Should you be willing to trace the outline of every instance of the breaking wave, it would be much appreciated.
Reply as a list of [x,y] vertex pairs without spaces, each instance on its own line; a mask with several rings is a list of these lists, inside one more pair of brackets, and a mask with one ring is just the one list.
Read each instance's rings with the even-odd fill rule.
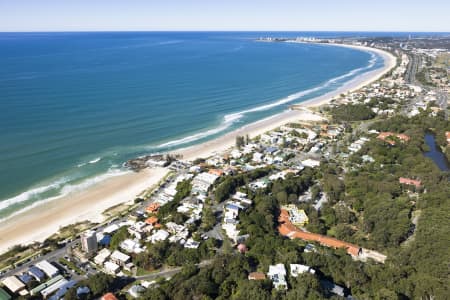
[[311,94],[341,83],[344,84],[342,81],[348,78],[364,72],[374,67],[377,61],[377,56],[370,51],[371,57],[367,66],[355,69],[344,74],[333,78],[313,88],[305,90],[295,93],[271,103],[262,105],[238,112],[225,115],[222,122],[218,127],[201,132],[185,137],[164,143],[157,146],[156,149],[169,148],[191,143],[216,134],[226,130],[235,123],[242,119],[246,114],[264,111],[289,103]]
[[18,214],[31,209],[39,205],[68,195],[71,193],[85,189],[107,179],[129,173],[130,171],[118,169],[109,169],[107,172],[97,176],[86,179],[80,182],[76,182],[76,178],[63,177],[47,185],[34,188],[8,199],[0,200],[0,211],[7,209],[12,206],[17,205],[24,204],[27,202],[34,202],[19,210],[2,220],[8,219]]

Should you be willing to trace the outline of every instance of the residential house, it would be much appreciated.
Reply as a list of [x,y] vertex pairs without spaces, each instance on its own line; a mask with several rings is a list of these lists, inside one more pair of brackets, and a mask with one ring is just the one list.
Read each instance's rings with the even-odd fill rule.
[[301,160],[302,165],[306,167],[314,168],[320,166],[320,162],[319,160],[311,159],[307,159],[302,161]]
[[421,186],[421,181],[419,180],[415,180],[408,178],[401,177],[400,176],[399,181],[400,184],[411,185],[415,186],[416,188],[420,188]]
[[287,290],[287,284],[285,276],[286,276],[286,270],[284,265],[282,264],[278,264],[276,265],[270,265],[269,268],[268,277],[272,280],[273,284],[276,289],[282,289]]
[[298,264],[290,264],[290,268],[291,276],[296,277],[300,274],[306,273],[308,272],[312,274],[315,274],[315,270],[310,267],[306,265]]
[[266,275],[264,273],[258,272],[250,272],[248,276],[248,280],[264,280],[266,279]]
[[159,230],[149,237],[149,239],[152,243],[156,243],[157,242],[166,240],[169,236],[170,234],[166,231],[162,229]]
[[95,264],[99,265],[103,265],[103,264],[106,260],[111,254],[111,251],[109,249],[105,248],[101,250],[100,250],[98,254],[94,258],[94,260]]
[[117,250],[116,250],[111,254],[110,259],[111,261],[120,266],[125,266],[131,259],[132,258],[128,255],[121,252]]

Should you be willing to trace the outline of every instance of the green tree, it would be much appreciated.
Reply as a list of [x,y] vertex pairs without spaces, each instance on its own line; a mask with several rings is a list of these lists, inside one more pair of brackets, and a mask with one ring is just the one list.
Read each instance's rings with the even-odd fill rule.
[[237,136],[236,139],[235,143],[236,147],[240,149],[241,147],[245,145],[245,138],[242,136]]
[[91,276],[87,279],[85,283],[90,289],[91,293],[95,296],[100,296],[109,291],[114,280],[115,279],[111,276],[101,272]]
[[214,226],[216,222],[216,218],[215,215],[210,206],[205,206],[203,209],[202,215],[202,219],[201,228],[205,230],[206,231],[211,230]]
[[122,242],[130,236],[126,227],[122,227],[115,233],[114,233],[111,239],[110,244],[110,248],[116,250],[114,249],[118,249],[121,242]]

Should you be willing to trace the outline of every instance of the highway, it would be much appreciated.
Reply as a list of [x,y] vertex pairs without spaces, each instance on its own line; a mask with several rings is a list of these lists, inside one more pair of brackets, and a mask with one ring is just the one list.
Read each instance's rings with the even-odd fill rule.
[[412,53],[408,54],[409,61],[406,72],[405,77],[405,81],[409,84],[416,84],[416,78],[415,76],[418,71],[421,64],[421,57]]

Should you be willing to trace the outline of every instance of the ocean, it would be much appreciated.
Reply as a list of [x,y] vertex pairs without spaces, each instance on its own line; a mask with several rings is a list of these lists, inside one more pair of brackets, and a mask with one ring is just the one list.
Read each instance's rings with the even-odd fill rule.
[[254,41],[261,36],[323,36],[327,33],[188,32],[111,32],[75,33],[0,33],[0,220],[44,201],[52,200],[76,190],[80,190],[107,178],[129,172],[121,166],[127,160],[137,156],[181,148],[211,139],[244,125],[283,111],[290,105],[319,96],[336,89],[361,74],[384,66],[382,58],[368,52],[341,47],[311,44],[265,43]]

